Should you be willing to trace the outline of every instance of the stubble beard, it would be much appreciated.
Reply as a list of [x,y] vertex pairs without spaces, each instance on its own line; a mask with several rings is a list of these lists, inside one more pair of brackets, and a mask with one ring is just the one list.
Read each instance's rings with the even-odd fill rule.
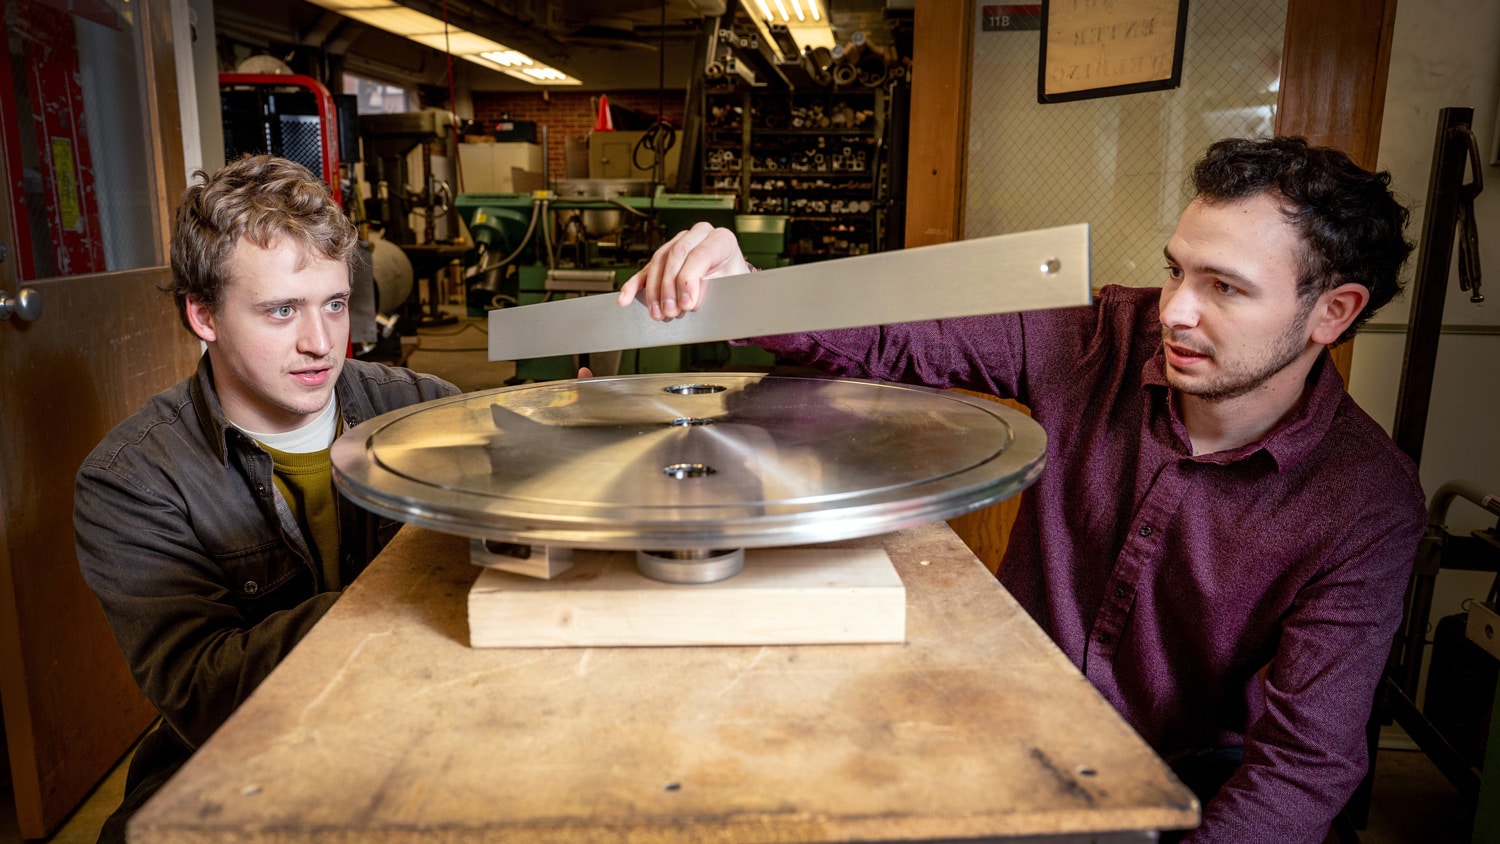
[[[1241,397],[1257,390],[1301,357],[1306,348],[1305,327],[1314,302],[1313,297],[1306,297],[1299,305],[1298,311],[1276,340],[1270,357],[1250,371],[1226,371],[1205,383],[1198,384],[1186,383],[1168,367],[1166,372],[1169,385],[1180,392],[1207,402],[1224,402]],[[1164,343],[1172,341],[1173,332],[1163,327],[1162,338]],[[1211,360],[1218,362],[1217,351],[1211,348],[1206,350]]]

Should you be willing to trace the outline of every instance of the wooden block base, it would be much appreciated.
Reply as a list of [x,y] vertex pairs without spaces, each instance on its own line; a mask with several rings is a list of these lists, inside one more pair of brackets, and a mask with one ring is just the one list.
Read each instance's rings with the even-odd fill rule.
[[485,568],[467,596],[471,647],[555,647],[898,643],[905,640],[906,595],[899,576],[883,549],[836,549],[753,549],[746,552],[745,570],[726,580],[705,584],[674,584],[651,580],[636,570],[633,552],[575,550],[573,569],[547,582]]

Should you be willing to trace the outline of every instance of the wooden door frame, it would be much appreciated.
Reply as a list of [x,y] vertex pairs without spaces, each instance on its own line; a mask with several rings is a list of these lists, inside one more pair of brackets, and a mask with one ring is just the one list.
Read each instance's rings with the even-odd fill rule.
[[[1397,0],[1288,0],[1276,125],[1278,135],[1302,135],[1314,143],[1344,149],[1361,167],[1374,168],[1377,157]],[[960,239],[963,226],[969,95],[976,6],[956,0],[923,0],[915,9],[907,193],[906,244],[911,247]],[[993,571],[999,564],[1017,504],[1013,499],[953,520],[952,527]],[[1347,382],[1353,353],[1353,342],[1333,349],[1335,364]]]
[[[1279,135],[1301,135],[1314,144],[1342,149],[1360,166],[1373,170],[1377,165],[1397,0],[1289,0],[1282,60],[1282,82],[1278,97],[1276,130]],[[1336,366],[1347,384],[1352,363],[1354,342],[1347,342],[1331,350]]]
[[905,245],[911,247],[954,241],[962,236],[974,16],[978,7],[958,0],[924,0],[915,4],[913,38],[913,71],[909,125]]
[[[72,478],[91,445],[85,441],[133,410],[152,374],[189,367],[197,349],[185,340],[159,359],[115,362],[120,371],[140,374],[123,384],[95,385],[100,395],[89,395],[106,416],[62,421],[85,430],[57,438],[65,446],[23,466],[6,466],[1,474],[0,539],[0,695],[19,832],[25,839],[50,836],[155,719],[155,711],[140,694],[95,600],[82,581],[75,557],[36,560],[36,531],[11,531],[23,513],[55,508],[59,500],[71,501]],[[173,207],[186,186],[171,23],[171,0],[145,0],[135,5],[139,28],[138,55],[145,84],[145,132],[150,136],[150,183],[157,200],[151,215],[152,235],[166,257]],[[43,321],[64,321],[74,356],[109,355],[114,318],[138,312],[144,302],[156,302],[152,324],[176,323],[175,313],[155,287],[171,275],[166,264],[134,270],[28,281],[44,300]],[[86,701],[57,685],[75,677],[103,696]],[[0,232],[12,242],[17,234],[6,200],[0,214]],[[120,715],[114,724],[98,724],[88,707],[106,707]],[[66,374],[48,373],[37,377],[63,377],[58,390],[85,392],[88,385],[66,382]],[[13,292],[21,285],[12,261],[0,274]],[[0,323],[0,331],[20,332],[28,328]],[[76,407],[89,403],[78,397],[61,404]]]

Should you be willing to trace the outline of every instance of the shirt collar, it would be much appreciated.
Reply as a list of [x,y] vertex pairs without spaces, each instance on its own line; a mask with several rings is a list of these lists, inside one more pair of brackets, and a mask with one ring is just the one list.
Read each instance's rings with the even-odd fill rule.
[[208,353],[205,351],[200,357],[197,370],[191,382],[190,391],[193,403],[200,425],[208,437],[221,464],[227,463],[228,444],[226,439],[228,430],[234,430],[228,423],[220,404],[214,384],[213,374]]
[[1190,459],[1200,462],[1227,464],[1239,462],[1263,451],[1275,462],[1278,471],[1287,469],[1305,458],[1330,430],[1344,393],[1344,384],[1326,349],[1315,362],[1307,378],[1305,399],[1296,411],[1259,440],[1234,450],[1199,456],[1190,456],[1187,433],[1172,399],[1174,391],[1166,382],[1164,356],[1159,348],[1143,367],[1142,382],[1158,411],[1168,412],[1173,431],[1178,434],[1181,448]]

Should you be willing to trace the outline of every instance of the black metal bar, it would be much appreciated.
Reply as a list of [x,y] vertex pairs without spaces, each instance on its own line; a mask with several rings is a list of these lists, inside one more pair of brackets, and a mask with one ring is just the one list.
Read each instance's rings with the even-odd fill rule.
[[[718,17],[703,19],[701,30],[695,42],[693,65],[685,100],[685,110],[682,130],[680,134],[681,143],[676,178],[671,190],[679,194],[703,191],[701,159],[703,155],[702,135],[704,123],[704,107],[705,91],[703,69],[717,39]],[[653,253],[656,245],[653,241]]]
[[1391,675],[1409,699],[1416,700],[1421,668],[1426,650],[1431,608],[1437,575],[1442,567],[1446,543],[1450,537],[1444,528],[1430,525],[1426,535],[1420,544],[1412,573],[1401,631],[1400,663]]
[[1416,707],[1414,703],[1393,683],[1387,680],[1388,702],[1395,720],[1456,789],[1470,808],[1477,804],[1480,788],[1480,778],[1478,773]]
[[1449,107],[1441,110],[1418,256],[1418,263],[1411,293],[1412,303],[1401,381],[1393,430],[1393,441],[1415,462],[1420,463],[1447,287],[1450,274],[1459,208],[1460,192],[1468,156],[1467,131],[1472,124],[1473,108]]
[[[1410,295],[1412,302],[1392,436],[1395,443],[1416,463],[1420,464],[1460,205],[1473,112],[1469,107],[1451,107],[1440,110],[1416,271]],[[1431,529],[1418,555],[1408,592],[1401,625],[1383,683],[1377,692],[1367,728],[1369,769],[1344,811],[1356,828],[1365,828],[1372,794],[1380,725],[1394,718],[1440,768],[1457,756],[1412,702],[1426,642],[1425,635],[1436,571],[1440,567],[1441,545]],[[1445,748],[1450,752],[1441,763],[1434,757]],[[1450,780],[1463,772],[1443,770]]]
[[884,202],[886,239],[882,247],[885,251],[905,248],[907,167],[911,105],[911,87],[902,83],[892,86],[885,133],[888,139],[888,166],[884,195],[876,198]]
[[1441,567],[1446,570],[1459,570],[1495,573],[1500,573],[1500,546],[1494,534],[1487,532],[1480,532],[1467,535],[1450,535],[1446,541]]

